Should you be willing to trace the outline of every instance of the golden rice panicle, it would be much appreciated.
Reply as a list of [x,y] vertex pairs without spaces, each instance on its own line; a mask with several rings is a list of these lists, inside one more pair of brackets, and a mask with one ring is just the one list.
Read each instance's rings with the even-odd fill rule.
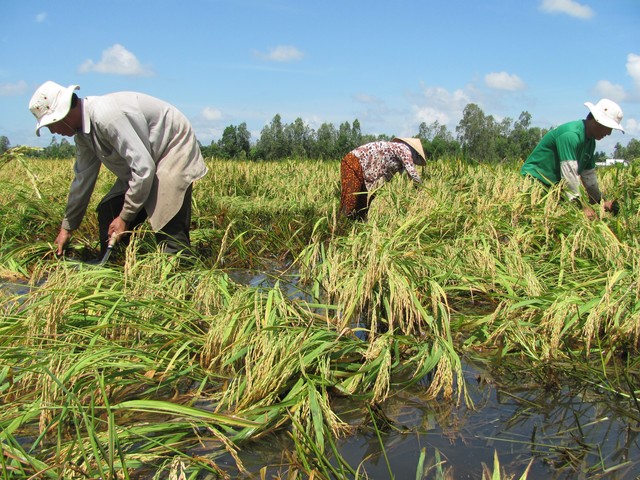
[[580,316],[579,306],[582,302],[581,298],[570,292],[555,300],[544,312],[540,321],[540,326],[548,340],[547,342],[542,342],[542,349],[541,356],[546,359],[553,358],[560,358],[565,355],[564,350],[560,345],[564,336],[568,337],[572,337],[577,333],[568,326],[577,325]]
[[384,401],[387,397],[389,393],[391,377],[392,349],[392,335],[386,334],[377,337],[370,345],[366,353],[367,365],[376,364],[376,373],[375,382],[372,390],[373,396],[372,403],[378,403]]
[[[440,356],[435,370],[432,377],[431,383],[426,393],[427,397],[435,399],[442,394],[445,400],[450,400],[453,395],[453,386],[454,382],[453,371],[453,366],[448,352],[443,352]],[[438,349],[443,348],[438,344],[434,345],[434,349]]]
[[58,357],[51,357],[47,369],[50,374],[39,373],[37,381],[37,391],[39,391],[40,404],[39,431],[41,434],[49,429],[55,414],[59,409],[60,400],[62,395],[59,384],[56,380],[59,373],[65,365],[65,359],[62,356]]
[[[332,408],[331,401],[331,397],[326,386],[327,381],[323,381],[318,387],[320,391],[318,397],[318,402],[321,408],[325,422],[336,437],[344,436],[353,432],[354,428],[339,417]],[[317,361],[318,374],[320,378],[328,380],[331,384],[335,381],[332,369],[330,355],[325,355]]]
[[[616,337],[617,331],[621,330],[622,324],[629,322],[630,318],[626,313],[629,307],[629,285],[625,280],[628,276],[625,271],[617,271],[608,273],[607,281],[601,296],[590,310],[583,328],[583,336],[587,351],[589,351],[593,341],[602,334],[610,334]],[[633,327],[629,330],[636,330]]]
[[238,357],[237,353],[245,348],[250,336],[257,330],[254,310],[255,300],[255,292],[245,288],[239,288],[226,301],[224,308],[220,308],[217,313],[208,318],[208,329],[205,335],[201,363],[205,369],[218,369],[225,373],[234,374],[243,368],[243,357]]

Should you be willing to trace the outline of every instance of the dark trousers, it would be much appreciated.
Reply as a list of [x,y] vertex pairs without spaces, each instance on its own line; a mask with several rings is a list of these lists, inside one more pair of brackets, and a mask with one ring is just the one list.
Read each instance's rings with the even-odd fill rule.
[[[159,231],[155,235],[158,243],[165,253],[174,253],[190,247],[190,238],[189,233],[191,220],[192,184],[185,193],[182,206],[173,218]],[[108,230],[111,223],[121,212],[125,198],[124,194],[102,202],[97,206],[97,212],[99,228],[101,255],[105,255],[109,239]],[[147,213],[143,208],[134,220],[128,224],[128,229],[133,230],[144,222],[147,218]],[[129,241],[129,233],[118,238],[119,243],[127,245]]]

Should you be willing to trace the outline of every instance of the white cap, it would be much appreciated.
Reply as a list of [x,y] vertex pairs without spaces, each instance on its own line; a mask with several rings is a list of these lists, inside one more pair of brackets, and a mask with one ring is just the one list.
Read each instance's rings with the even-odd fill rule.
[[47,81],[37,89],[30,101],[29,106],[30,110],[37,120],[36,131],[37,136],[40,136],[39,130],[43,127],[61,120],[67,116],[71,106],[71,99],[74,91],[80,88],[78,85],[72,85],[68,87],[64,87],[52,81]]
[[623,117],[623,113],[621,107],[616,103],[609,99],[603,98],[595,105],[589,102],[584,103],[590,111],[597,122],[606,127],[619,130],[624,133],[624,130],[621,124]]

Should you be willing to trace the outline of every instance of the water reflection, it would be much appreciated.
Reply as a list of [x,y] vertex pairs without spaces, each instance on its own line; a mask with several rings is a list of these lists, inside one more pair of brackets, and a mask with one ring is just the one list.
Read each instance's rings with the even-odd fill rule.
[[[381,406],[377,422],[377,432],[372,428],[368,412],[347,399],[335,398],[332,406],[344,422],[359,427],[354,434],[338,441],[339,454],[365,478],[384,479],[392,477],[399,479],[415,478],[422,448],[426,451],[426,478],[436,478],[437,453],[442,462],[438,469],[453,479],[481,479],[483,462],[493,471],[494,451],[507,474],[519,478],[533,458],[529,479],[605,479],[623,480],[640,478],[640,445],[637,407],[625,399],[611,398],[591,386],[566,379],[556,379],[547,386],[529,382],[520,374],[495,375],[480,363],[465,358],[465,377],[475,408],[471,409],[450,402],[432,401],[426,398],[427,383],[400,390]],[[261,478],[260,470],[267,466],[267,476],[286,476],[287,466],[295,455],[295,448],[286,431],[241,446],[239,456],[250,473],[244,478]],[[298,288],[294,271],[289,278],[278,273],[287,270],[284,266],[276,271],[233,270],[228,273],[235,282],[256,287],[272,288],[277,281],[286,295],[308,301],[312,298]],[[234,459],[220,453],[220,444],[214,441],[210,444],[203,437],[201,450],[192,453],[202,456],[212,455],[217,465],[239,478]],[[20,298],[28,293],[30,287],[25,283],[0,283],[0,295]]]
[[[528,479],[637,479],[640,474],[640,448],[638,423],[629,423],[627,416],[616,414],[619,405],[610,403],[597,393],[581,386],[567,384],[554,392],[524,386],[515,379],[509,379],[514,383],[503,383],[505,379],[492,379],[488,372],[469,361],[465,365],[466,377],[475,408],[471,409],[449,403],[429,401],[425,395],[426,387],[415,386],[398,392],[384,404],[377,425],[380,436],[370,427],[358,429],[357,433],[339,441],[339,452],[350,465],[375,480],[391,478],[390,469],[396,479],[415,478],[421,450],[426,449],[426,478],[436,478],[436,450],[442,462],[440,469],[453,479],[482,479],[482,463],[493,471],[495,451],[507,475],[520,478],[532,458]],[[269,436],[258,443],[243,446],[239,456],[252,473],[244,478],[259,478],[258,471],[264,467],[273,475],[286,473],[286,462],[296,449],[284,433]],[[332,404],[343,420],[353,425],[365,425],[370,418],[367,412],[359,409],[346,399],[338,399]],[[233,470],[231,459],[223,460]]]
[[289,298],[312,302],[312,296],[303,290],[298,283],[299,276],[297,270],[291,268],[290,264],[286,263],[275,263],[268,265],[259,270],[249,269],[232,269],[225,271],[232,280],[239,284],[259,288],[271,289],[278,283],[283,293]]
[[9,298],[21,297],[28,294],[31,288],[27,282],[13,281],[6,281],[0,280],[0,295],[4,297],[11,297]]
[[[480,364],[466,358],[465,375],[474,408],[427,400],[425,393],[429,384],[399,391],[383,405],[377,428],[381,437],[370,427],[339,441],[339,452],[353,468],[358,468],[370,478],[380,479],[393,478],[415,478],[421,450],[426,449],[426,478],[436,478],[436,451],[442,463],[438,470],[455,479],[481,479],[483,462],[493,471],[495,452],[506,474],[519,478],[533,458],[528,479],[607,479],[622,480],[640,478],[640,425],[624,411],[633,407],[618,399],[612,399],[588,386],[566,379],[556,379],[548,385],[528,383],[518,374],[496,378]],[[258,477],[258,471],[266,465],[273,475],[282,475],[295,448],[286,434],[277,434],[242,448],[240,455],[246,467]],[[369,424],[369,415],[345,399],[336,399],[333,405],[343,420],[353,425]],[[249,271],[236,271],[229,275],[239,283],[260,287],[271,287],[279,277],[272,273]],[[283,289],[293,298],[311,299],[298,289],[294,273]],[[234,465],[230,458],[227,465]]]
[[[469,363],[465,367],[470,392],[476,406],[475,410],[438,405],[421,398],[420,391],[413,390],[400,393],[384,406],[396,427],[408,429],[412,435],[401,434],[404,440],[390,442],[392,456],[400,469],[407,464],[417,465],[418,453],[421,446],[439,450],[452,468],[453,478],[481,478],[479,467],[482,462],[493,466],[493,451],[497,451],[501,463],[512,474],[520,476],[531,458],[535,458],[529,478],[636,478],[640,471],[640,448],[638,440],[638,425],[629,425],[627,417],[616,414],[616,407],[594,392],[581,386],[566,384],[553,393],[540,388],[524,388],[517,381],[497,387],[495,382],[477,382],[478,378],[488,379],[488,373]],[[390,433],[389,438],[397,437],[398,433]]]

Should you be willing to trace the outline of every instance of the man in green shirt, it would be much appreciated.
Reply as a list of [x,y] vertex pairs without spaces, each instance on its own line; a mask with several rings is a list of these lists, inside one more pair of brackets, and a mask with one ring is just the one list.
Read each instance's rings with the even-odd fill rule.
[[[559,126],[549,131],[534,149],[521,168],[521,175],[530,175],[549,187],[564,180],[564,193],[569,200],[579,199],[581,182],[584,187],[592,204],[599,203],[604,200],[600,191],[595,170],[595,160],[594,156],[596,141],[612,133],[613,129],[624,131],[621,125],[623,113],[619,105],[605,97],[595,104],[588,102],[584,103],[590,111],[585,120],[572,121]],[[605,211],[613,211],[615,201],[604,201]],[[595,217],[595,212],[588,205],[584,210],[589,219]]]

